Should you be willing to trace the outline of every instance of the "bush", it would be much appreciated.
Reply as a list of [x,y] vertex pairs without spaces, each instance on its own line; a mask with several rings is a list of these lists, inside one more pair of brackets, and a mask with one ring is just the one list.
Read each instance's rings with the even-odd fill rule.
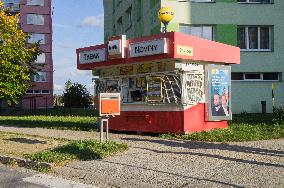
[[275,108],[273,114],[273,120],[272,118],[273,123],[280,124],[284,122],[284,107],[282,106],[278,108]]

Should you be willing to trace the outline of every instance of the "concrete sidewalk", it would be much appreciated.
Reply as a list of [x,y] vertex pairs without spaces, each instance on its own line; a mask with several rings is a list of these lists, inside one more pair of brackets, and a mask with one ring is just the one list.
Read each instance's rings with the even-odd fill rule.
[[[167,140],[154,137],[124,134],[111,134],[110,136],[113,140],[126,143],[131,147],[128,151],[102,160],[84,161],[75,161],[64,167],[55,170],[55,175],[88,184],[97,185],[101,187],[284,187],[284,139],[264,141],[259,141],[227,144],[176,140]],[[74,140],[79,139],[98,139],[100,135],[96,132],[88,132],[63,130],[56,130],[36,128],[20,128],[8,126],[0,126],[0,131],[21,133],[49,137],[70,139]]]

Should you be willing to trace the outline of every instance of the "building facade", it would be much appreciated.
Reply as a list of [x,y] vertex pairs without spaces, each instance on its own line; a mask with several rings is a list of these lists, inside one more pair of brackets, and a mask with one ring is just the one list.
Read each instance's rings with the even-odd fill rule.
[[38,56],[37,60],[33,62],[35,66],[36,74],[32,76],[32,86],[27,92],[26,90],[26,95],[22,98],[20,103],[21,107],[26,109],[31,108],[49,108],[53,107],[53,72],[52,49],[52,21],[51,14],[52,16],[51,0],[2,0],[4,3],[4,7],[6,7],[10,13],[20,13],[20,26],[23,31],[28,34],[27,44],[35,42],[40,41],[40,49],[42,52],[42,54]]
[[162,7],[172,7],[176,15],[168,27],[168,31],[177,31],[189,34],[227,44],[241,47],[241,65],[232,65],[232,109],[233,113],[240,113],[244,112],[253,113],[258,113],[262,112],[262,105],[266,105],[266,112],[272,112],[272,84],[274,84],[275,105],[278,107],[284,104],[284,87],[283,83],[284,61],[284,38],[282,34],[284,31],[284,1],[280,0],[122,0],[104,0],[105,16],[105,41],[109,36],[125,34],[129,38],[158,34],[163,26],[157,19],[157,12]]

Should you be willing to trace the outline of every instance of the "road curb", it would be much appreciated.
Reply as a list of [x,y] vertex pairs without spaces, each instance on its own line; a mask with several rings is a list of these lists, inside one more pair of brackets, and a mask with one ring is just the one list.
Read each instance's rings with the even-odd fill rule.
[[6,156],[0,156],[0,163],[7,165],[16,165],[20,167],[22,167],[34,169],[49,169],[49,170],[53,169],[54,165],[50,163],[42,162],[37,162],[29,160],[16,157]]

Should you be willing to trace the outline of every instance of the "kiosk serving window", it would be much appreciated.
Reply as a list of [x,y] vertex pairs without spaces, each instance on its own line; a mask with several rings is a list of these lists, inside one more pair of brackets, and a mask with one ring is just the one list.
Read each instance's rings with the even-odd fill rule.
[[181,74],[172,73],[170,74],[157,74],[153,75],[149,74],[143,75],[124,77],[113,79],[100,79],[95,81],[95,92],[96,94],[104,92],[112,93],[121,92],[121,103],[128,103],[161,104],[167,104],[174,103],[176,104],[181,103],[182,88],[181,79]]

